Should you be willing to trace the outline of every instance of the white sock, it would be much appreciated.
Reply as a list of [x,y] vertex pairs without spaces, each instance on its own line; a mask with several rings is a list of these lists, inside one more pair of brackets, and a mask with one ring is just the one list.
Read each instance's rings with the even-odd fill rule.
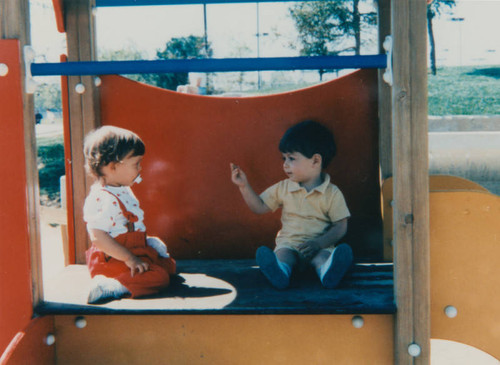
[[333,250],[329,257],[325,262],[323,265],[321,265],[317,272],[320,279],[322,281],[326,273],[330,267],[332,263],[333,257],[333,252],[334,252]]
[[109,291],[110,291],[119,295],[130,294],[130,293],[126,287],[121,284],[118,280],[104,276],[105,275],[96,275],[93,279],[94,282],[103,289]]
[[167,247],[163,241],[162,241],[157,237],[147,237],[146,244],[151,247],[157,251],[160,257],[167,258],[171,257],[170,256],[167,251]]
[[281,261],[278,258],[277,261],[278,265],[283,272],[289,277],[291,276],[292,269],[291,266],[286,263]]

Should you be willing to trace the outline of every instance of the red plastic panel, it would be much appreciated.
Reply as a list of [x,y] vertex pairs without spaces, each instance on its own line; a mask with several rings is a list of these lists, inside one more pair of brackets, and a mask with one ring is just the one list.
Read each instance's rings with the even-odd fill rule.
[[63,0],[52,0],[55,16],[57,29],[60,33],[64,33],[66,31],[65,28],[63,8]]
[[0,365],[34,364],[41,365],[55,364],[55,344],[48,345],[46,341],[48,334],[55,334],[54,325],[54,317],[40,317],[33,319],[23,331],[18,332],[0,358]]
[[[68,77],[66,76],[61,76],[61,92],[64,132],[64,146],[66,185],[66,201],[67,207],[73,207],[73,186],[72,184],[73,180],[71,164],[72,163],[71,146],[71,130],[69,114]],[[68,209],[67,212],[68,238],[68,260],[69,264],[74,264],[76,260],[75,250],[74,227],[74,213],[73,209]],[[60,62],[67,62],[67,55],[60,55]]]
[[2,156],[2,171],[0,181],[0,289],[0,352],[2,352],[15,334],[27,325],[32,315],[31,282],[27,208],[26,191],[26,171],[24,141],[23,114],[23,103],[21,83],[20,54],[19,40],[0,40],[0,62],[6,64],[8,68],[8,74],[0,78],[0,156]]
[[104,76],[101,88],[101,119],[103,124],[111,124],[134,130],[145,140],[146,148],[142,184],[134,188],[146,213],[146,223],[150,235],[158,235],[166,241],[175,258],[252,258],[259,245],[274,246],[274,237],[280,225],[279,214],[256,216],[247,209],[238,190],[230,181],[229,163],[234,162],[245,170],[256,191],[260,192],[268,186],[286,177],[282,170],[282,161],[278,146],[279,139],[289,126],[306,119],[313,119],[330,126],[334,132],[338,146],[338,153],[328,170],[333,180],[344,193],[353,217],[350,221],[348,241],[358,255],[381,254],[380,201],[378,170],[377,78],[374,70],[363,70],[333,81],[302,90],[269,96],[245,98],[229,98],[188,95],[143,85],[118,76]]

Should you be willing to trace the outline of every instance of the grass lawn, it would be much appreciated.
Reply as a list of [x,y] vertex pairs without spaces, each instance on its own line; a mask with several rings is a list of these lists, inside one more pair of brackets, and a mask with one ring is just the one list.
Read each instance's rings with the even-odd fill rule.
[[453,67],[439,68],[436,75],[428,74],[428,99],[429,115],[437,116],[448,115],[485,115],[500,114],[500,66],[471,66],[467,67]]
[[40,196],[41,204],[50,206],[60,204],[60,177],[65,174],[63,136],[59,136],[57,137],[47,137],[37,138],[38,160],[37,160],[39,175]]

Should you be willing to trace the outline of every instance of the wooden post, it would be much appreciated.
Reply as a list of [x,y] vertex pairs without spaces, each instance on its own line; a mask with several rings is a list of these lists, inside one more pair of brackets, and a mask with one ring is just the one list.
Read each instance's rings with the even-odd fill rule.
[[[394,225],[395,269],[395,294],[397,307],[395,341],[395,360],[397,364],[430,364],[430,273],[429,240],[428,150],[426,28],[426,0],[398,0],[392,2],[392,34],[394,43],[393,56],[394,83],[392,88],[393,108],[393,157],[394,187],[394,210],[393,221]],[[420,356],[412,357],[408,351],[410,344],[417,344],[421,350]]]
[[[69,112],[71,139],[71,159],[73,183],[74,235],[76,258],[76,263],[85,263],[85,251],[88,247],[88,240],[85,225],[83,221],[83,204],[91,182],[86,175],[84,167],[83,144],[84,136],[99,125],[99,99],[94,76],[69,76],[68,81],[68,88]],[[64,15],[68,49],[68,61],[90,61],[95,60],[95,35],[93,15],[94,0],[64,0]],[[83,84],[85,90],[82,95],[75,91],[76,84]]]
[[[379,100],[378,104],[379,126],[379,160],[381,176],[382,180],[392,176],[392,97],[390,85],[383,81],[383,75],[386,70],[378,70],[378,90]],[[378,0],[378,13],[379,53],[383,54],[386,52],[382,46],[386,36],[390,35],[391,19],[390,15],[391,13],[391,0]]]
[[[24,136],[26,167],[26,174],[28,222],[28,232],[30,244],[31,265],[32,269],[31,273],[32,283],[33,305],[35,306],[43,299],[43,286],[41,260],[41,248],[39,214],[39,191],[35,126],[34,107],[34,96],[26,93],[25,84],[24,58],[22,54],[20,55],[22,75],[21,83],[23,88],[24,118]],[[5,39],[18,39],[21,51],[24,46],[30,44],[29,4],[28,0],[4,0],[0,2],[0,38]]]

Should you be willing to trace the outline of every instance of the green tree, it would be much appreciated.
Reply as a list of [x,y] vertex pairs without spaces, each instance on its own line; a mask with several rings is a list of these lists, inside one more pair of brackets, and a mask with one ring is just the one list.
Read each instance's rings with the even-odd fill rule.
[[[204,37],[191,35],[186,37],[173,38],[166,43],[165,49],[157,51],[156,58],[159,59],[171,59],[210,58],[214,54],[210,43],[205,43]],[[188,73],[165,73],[161,74],[150,74],[144,75],[148,83],[171,90],[176,90],[178,85],[183,85],[188,83]]]
[[433,19],[437,16],[441,15],[444,9],[450,9],[456,5],[455,0],[436,0],[428,2],[427,9],[427,22],[428,34],[430,46],[430,61],[431,71],[434,76],[437,72],[436,59],[435,42],[433,26]]
[[[118,50],[106,50],[102,51],[99,55],[99,60],[103,61],[122,60],[120,61],[127,60],[142,60],[146,57],[139,51],[132,47],[128,47]],[[139,82],[143,82],[147,83],[147,79],[144,75],[140,74],[131,74],[126,77]]]
[[[376,20],[376,15],[374,12],[364,13],[360,13],[359,8],[360,0],[353,0],[351,5],[346,2],[338,1],[324,1],[304,2],[298,3],[290,7],[290,15],[294,21],[297,30],[299,34],[300,54],[304,56],[316,56],[337,55],[343,52],[353,51],[356,54],[360,54],[361,44],[361,32],[363,28],[373,26]],[[349,38],[354,37],[354,46],[349,46]],[[321,80],[325,70],[319,70]]]
[[348,33],[354,37],[355,41],[355,54],[360,56],[362,42],[361,38],[361,34],[362,30],[372,28],[372,30],[375,25],[377,20],[377,15],[375,11],[365,13],[361,13],[359,9],[360,0],[352,0],[352,15],[350,21],[347,25]]
[[[191,35],[187,37],[173,38],[167,42],[163,50],[157,50],[156,55],[156,60],[175,59],[204,58],[212,57],[213,52],[210,43],[206,44],[203,37]],[[127,75],[127,77],[133,80],[146,83],[155,86],[172,90],[176,90],[178,85],[183,85],[188,83],[188,73],[164,73],[162,74],[139,74]],[[143,53],[131,47],[118,50],[106,50],[99,55],[99,60],[139,60],[144,59]]]

